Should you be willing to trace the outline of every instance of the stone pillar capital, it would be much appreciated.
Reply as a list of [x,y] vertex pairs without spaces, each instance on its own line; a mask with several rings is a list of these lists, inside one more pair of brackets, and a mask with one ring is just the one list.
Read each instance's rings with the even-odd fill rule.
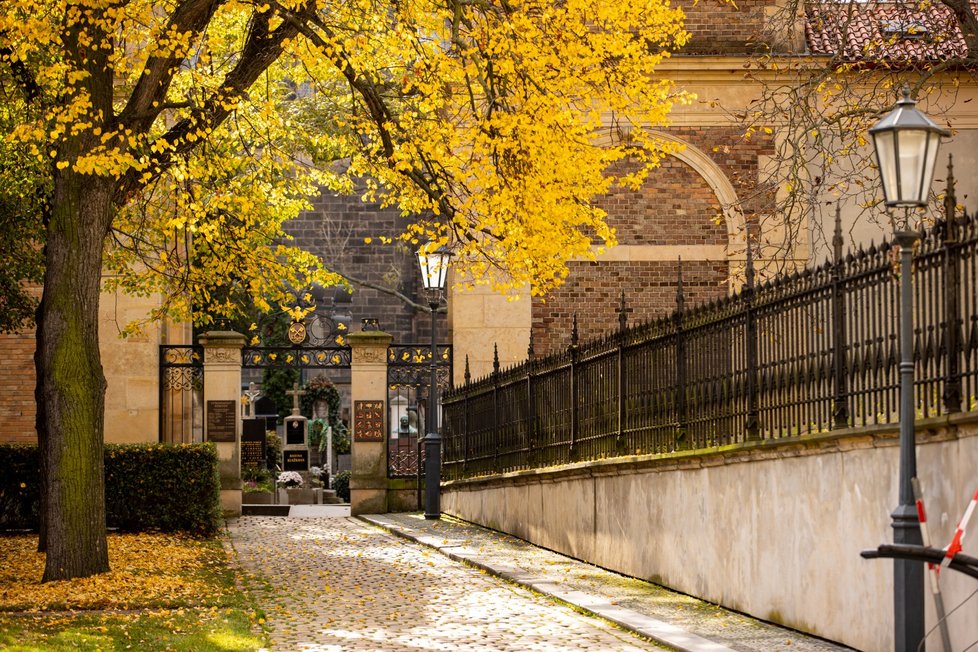
[[241,356],[240,352],[246,342],[246,336],[233,331],[210,331],[201,335],[198,339],[199,344],[204,348],[204,364],[234,364],[241,366]]
[[352,333],[347,336],[347,341],[352,350],[352,361],[353,365],[372,364],[387,364],[387,350],[393,339],[391,335],[381,331],[361,331]]

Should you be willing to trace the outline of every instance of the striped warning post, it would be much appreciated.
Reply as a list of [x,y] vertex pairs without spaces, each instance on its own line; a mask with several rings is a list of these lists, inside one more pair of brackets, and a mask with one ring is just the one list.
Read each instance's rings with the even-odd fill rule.
[[[935,610],[938,618],[944,652],[952,652],[950,634],[947,622],[947,616],[945,610],[939,582],[942,566],[928,562],[927,565],[931,591],[934,599]],[[925,547],[930,547],[931,545],[921,486],[918,478],[914,477],[911,482],[919,520],[922,542]]]
[[955,554],[962,551],[962,543],[968,523],[978,503],[978,490],[977,488],[961,520],[958,525],[950,543],[946,549],[945,556],[941,563],[941,567],[948,567]]

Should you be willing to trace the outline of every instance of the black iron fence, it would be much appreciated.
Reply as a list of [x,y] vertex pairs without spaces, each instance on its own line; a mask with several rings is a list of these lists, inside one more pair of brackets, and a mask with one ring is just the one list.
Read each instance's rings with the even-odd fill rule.
[[[680,269],[675,312],[657,320],[628,326],[623,294],[619,328],[604,337],[579,343],[575,326],[567,351],[534,360],[532,338],[528,361],[502,370],[496,357],[493,373],[475,381],[469,379],[444,397],[444,477],[452,479],[631,454],[659,453],[810,434],[853,426],[897,422],[899,401],[898,264],[895,245],[886,243],[843,256],[841,230],[837,222],[833,262],[758,284],[749,249],[743,287],[737,294],[693,308],[685,307]],[[915,404],[918,418],[975,409],[978,378],[978,220],[955,214],[953,196],[949,196],[945,219],[926,231],[915,254],[914,285]]]

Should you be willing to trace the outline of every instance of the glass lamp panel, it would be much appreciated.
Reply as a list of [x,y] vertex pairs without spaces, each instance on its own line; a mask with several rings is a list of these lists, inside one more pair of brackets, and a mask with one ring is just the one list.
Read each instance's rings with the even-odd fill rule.
[[928,143],[925,156],[925,166],[919,200],[921,204],[926,204],[930,188],[932,181],[938,153],[942,136],[941,132],[931,131],[927,135],[927,139]]
[[899,204],[918,204],[923,181],[922,177],[925,165],[925,155],[927,147],[928,132],[920,130],[903,130],[898,132],[897,138],[899,163],[898,178],[898,196],[894,198]]
[[429,254],[419,249],[418,256],[424,290],[430,290],[443,289],[447,276],[449,255],[438,251]]
[[878,165],[883,187],[885,203],[889,204],[893,202],[897,193],[895,145],[894,131],[885,131],[872,133],[874,141]]

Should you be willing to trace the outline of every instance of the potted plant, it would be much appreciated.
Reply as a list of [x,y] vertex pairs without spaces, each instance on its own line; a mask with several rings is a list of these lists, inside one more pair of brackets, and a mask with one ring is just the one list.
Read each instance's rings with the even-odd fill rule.
[[242,490],[242,502],[245,504],[272,504],[274,487],[271,473],[264,469],[260,469],[247,467],[242,470],[242,477],[243,481]]
[[288,504],[301,504],[311,502],[311,491],[303,489],[304,481],[302,477],[298,472],[292,471],[285,471],[279,475],[278,480],[279,486],[285,489],[288,497]]

